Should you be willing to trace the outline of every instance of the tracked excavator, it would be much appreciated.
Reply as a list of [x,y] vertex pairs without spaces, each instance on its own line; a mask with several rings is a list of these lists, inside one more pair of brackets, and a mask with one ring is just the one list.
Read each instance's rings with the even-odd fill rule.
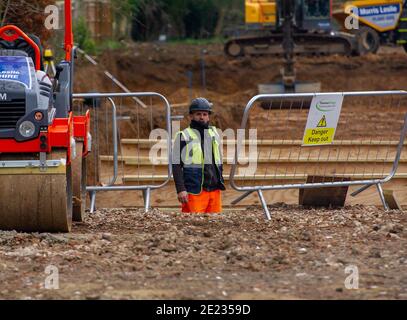
[[292,40],[295,54],[306,54],[310,55],[321,54],[343,54],[350,53],[354,44],[353,37],[345,32],[336,31],[333,24],[332,13],[332,0],[245,0],[245,14],[246,30],[243,34],[230,38],[225,45],[225,53],[232,57],[237,57],[245,55],[284,55],[287,49],[282,45],[284,41]]
[[86,157],[91,150],[90,123],[90,115],[88,111],[85,115],[73,115],[72,108],[73,75],[74,67],[74,52],[71,9],[71,0],[65,0],[65,39],[64,43],[65,59],[58,64],[56,77],[51,80],[43,70],[41,40],[34,36],[26,33],[14,25],[6,25],[0,29],[0,230],[14,230],[30,232],[70,232],[72,220],[82,221],[84,214],[86,191],[86,165]]
[[332,0],[278,0],[274,1],[260,0],[246,0],[246,23],[248,30],[245,34],[229,39],[225,45],[226,54],[234,58],[246,55],[280,55],[284,57],[284,65],[281,71],[282,77],[281,83],[259,85],[259,93],[279,93],[320,91],[320,85],[316,83],[297,83],[294,61],[295,55],[326,55],[331,54],[350,55],[356,46],[355,36],[344,32],[335,31],[332,25]]

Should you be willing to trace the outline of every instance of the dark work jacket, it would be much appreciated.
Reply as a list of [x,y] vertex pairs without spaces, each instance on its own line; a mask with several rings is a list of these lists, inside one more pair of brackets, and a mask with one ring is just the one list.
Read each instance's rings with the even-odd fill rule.
[[[197,194],[201,188],[201,175],[191,176],[189,171],[185,170],[181,155],[186,143],[180,134],[178,135],[174,144],[173,154],[174,158],[173,165],[173,174],[177,192],[178,193],[185,191],[193,194]],[[214,154],[212,151],[212,160],[210,164],[204,164],[204,178],[202,188],[206,191],[225,190],[224,181],[222,176],[223,172],[222,166],[217,166],[215,163]],[[204,125],[199,122],[192,120],[190,126],[191,128],[196,130],[200,133],[201,141],[201,146],[203,154],[205,155],[205,148],[212,147],[212,140],[204,141],[205,131],[209,128],[208,124]]]

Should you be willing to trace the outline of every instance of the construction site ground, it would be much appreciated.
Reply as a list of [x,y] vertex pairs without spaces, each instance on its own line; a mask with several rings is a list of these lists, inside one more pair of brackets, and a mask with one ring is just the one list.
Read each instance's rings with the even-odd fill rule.
[[[276,202],[270,207],[274,219],[266,221],[260,208],[247,206],[242,210],[227,209],[222,215],[184,215],[173,209],[155,209],[148,213],[133,208],[115,209],[123,206],[121,197],[114,193],[101,193],[98,197],[98,212],[88,216],[83,223],[74,223],[71,234],[34,234],[0,231],[0,298],[7,299],[118,299],[122,298],[141,299],[401,299],[407,299],[406,255],[407,229],[407,215],[401,211],[384,212],[380,207],[366,206],[349,206],[340,210],[308,209]],[[213,100],[218,111],[216,120],[220,126],[235,128],[240,124],[240,111],[257,91],[257,84],[278,81],[282,59],[265,57],[230,60],[224,56],[220,45],[206,46],[206,91],[201,86],[201,53],[204,47],[168,44],[136,44],[126,49],[104,53],[98,60],[105,66],[99,71],[82,59],[78,61],[75,92],[115,92],[119,89],[104,78],[103,69],[107,69],[133,91],[157,91],[167,96],[172,104],[182,104],[175,108],[177,114],[184,114],[189,97],[187,70],[193,71],[193,95],[202,94]],[[407,88],[407,56],[401,48],[383,48],[378,54],[361,57],[312,57],[298,58],[298,77],[304,81],[322,81],[323,91],[386,90]],[[44,289],[50,265],[55,266],[59,273],[59,290]],[[348,276],[357,269],[359,276],[358,289],[346,289],[345,282]]]
[[[221,215],[185,215],[174,212],[155,210],[149,213],[131,209],[119,209],[101,210],[86,218],[84,223],[75,223],[72,234],[29,234],[0,231],[0,297],[19,299],[300,299],[407,299],[407,258],[405,249],[407,244],[407,221],[405,213],[396,211],[388,212],[372,207],[354,207],[341,210],[307,210],[292,206],[278,205],[272,208],[273,218],[270,222],[264,220],[262,212],[255,208],[246,211],[226,212]],[[50,264],[59,270],[59,290],[44,289],[46,279],[50,275],[44,271]],[[359,275],[358,289],[346,289],[345,280],[357,268]]]

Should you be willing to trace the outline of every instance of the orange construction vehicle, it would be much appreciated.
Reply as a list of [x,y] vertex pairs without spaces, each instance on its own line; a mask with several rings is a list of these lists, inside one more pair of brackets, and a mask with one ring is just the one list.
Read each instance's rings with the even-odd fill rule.
[[56,77],[51,80],[43,70],[40,38],[29,35],[14,25],[6,25],[0,29],[0,211],[0,230],[9,230],[48,232],[70,232],[72,219],[79,220],[83,219],[86,190],[86,175],[82,174],[80,169],[84,167],[86,157],[90,150],[90,113],[73,117],[72,106],[74,53],[71,10],[71,0],[65,0],[65,59],[58,64]]

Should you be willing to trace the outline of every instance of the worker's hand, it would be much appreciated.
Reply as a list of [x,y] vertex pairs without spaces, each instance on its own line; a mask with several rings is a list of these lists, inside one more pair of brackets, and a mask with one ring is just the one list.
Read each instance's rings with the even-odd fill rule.
[[185,191],[178,193],[178,199],[180,203],[188,203],[188,193]]

